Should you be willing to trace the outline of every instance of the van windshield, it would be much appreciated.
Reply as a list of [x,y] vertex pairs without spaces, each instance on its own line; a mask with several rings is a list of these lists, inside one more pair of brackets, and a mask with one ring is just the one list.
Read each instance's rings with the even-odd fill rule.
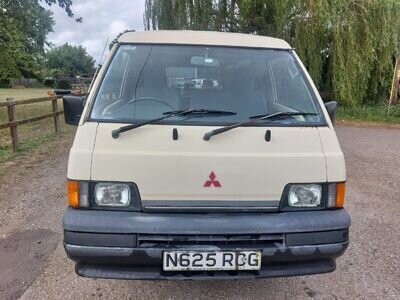
[[104,77],[92,108],[91,119],[103,121],[135,123],[157,118],[169,111],[196,109],[230,111],[236,114],[205,114],[194,117],[178,115],[159,122],[172,124],[227,125],[248,120],[251,116],[284,112],[306,112],[306,115],[289,115],[284,118],[277,118],[267,122],[283,125],[299,124],[312,125],[321,123],[323,119],[313,93],[303,73],[290,52],[285,50],[278,50],[226,47],[201,46],[147,45],[120,45]]

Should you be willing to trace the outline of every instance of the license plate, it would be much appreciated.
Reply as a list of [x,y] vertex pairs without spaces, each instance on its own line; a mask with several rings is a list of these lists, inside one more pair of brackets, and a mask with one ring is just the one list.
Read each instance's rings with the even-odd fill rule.
[[163,251],[163,271],[198,271],[237,270],[260,270],[261,266],[261,251],[209,251],[205,252],[193,251]]

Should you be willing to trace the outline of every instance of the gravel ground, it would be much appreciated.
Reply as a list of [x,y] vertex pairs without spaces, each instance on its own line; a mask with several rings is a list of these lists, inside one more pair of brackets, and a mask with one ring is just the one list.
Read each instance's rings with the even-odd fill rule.
[[65,206],[65,182],[69,140],[58,142],[45,147],[36,151],[34,155],[23,158],[8,166],[7,176],[2,176],[0,182],[0,229],[0,299],[48,299],[103,298],[107,299],[146,298],[164,299],[187,298],[203,299],[207,298],[300,299],[400,299],[400,259],[399,255],[400,241],[400,205],[399,201],[400,183],[400,130],[386,128],[338,126],[337,132],[346,157],[348,178],[346,207],[352,216],[351,243],[345,255],[338,260],[337,270],[330,274],[301,277],[270,279],[253,281],[181,282],[96,280],[75,276],[73,263],[66,258],[62,245],[61,219]]

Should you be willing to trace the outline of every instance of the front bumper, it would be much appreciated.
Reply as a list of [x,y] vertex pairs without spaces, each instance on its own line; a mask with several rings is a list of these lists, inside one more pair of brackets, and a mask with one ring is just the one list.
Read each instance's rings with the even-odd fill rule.
[[[68,208],[63,219],[65,249],[69,258],[75,261],[77,274],[87,277],[125,279],[238,279],[304,275],[329,272],[335,270],[335,259],[344,253],[348,245],[348,230],[350,226],[350,217],[344,209],[325,211],[270,213],[252,213],[164,214],[112,211],[96,211]],[[197,250],[201,251],[216,250],[247,250],[256,249],[262,251],[262,267],[260,271],[198,272],[163,272],[162,267],[162,251],[175,250]]]

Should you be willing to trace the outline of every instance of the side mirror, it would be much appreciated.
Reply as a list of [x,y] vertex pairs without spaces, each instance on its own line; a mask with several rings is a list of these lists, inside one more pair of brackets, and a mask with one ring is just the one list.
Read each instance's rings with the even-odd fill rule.
[[72,96],[68,95],[63,97],[63,101],[64,111],[65,122],[70,125],[78,125],[84,108],[85,100],[83,97],[79,96]]
[[335,125],[335,121],[337,108],[337,101],[330,101],[325,103],[325,108],[326,108],[331,120],[333,125]]

